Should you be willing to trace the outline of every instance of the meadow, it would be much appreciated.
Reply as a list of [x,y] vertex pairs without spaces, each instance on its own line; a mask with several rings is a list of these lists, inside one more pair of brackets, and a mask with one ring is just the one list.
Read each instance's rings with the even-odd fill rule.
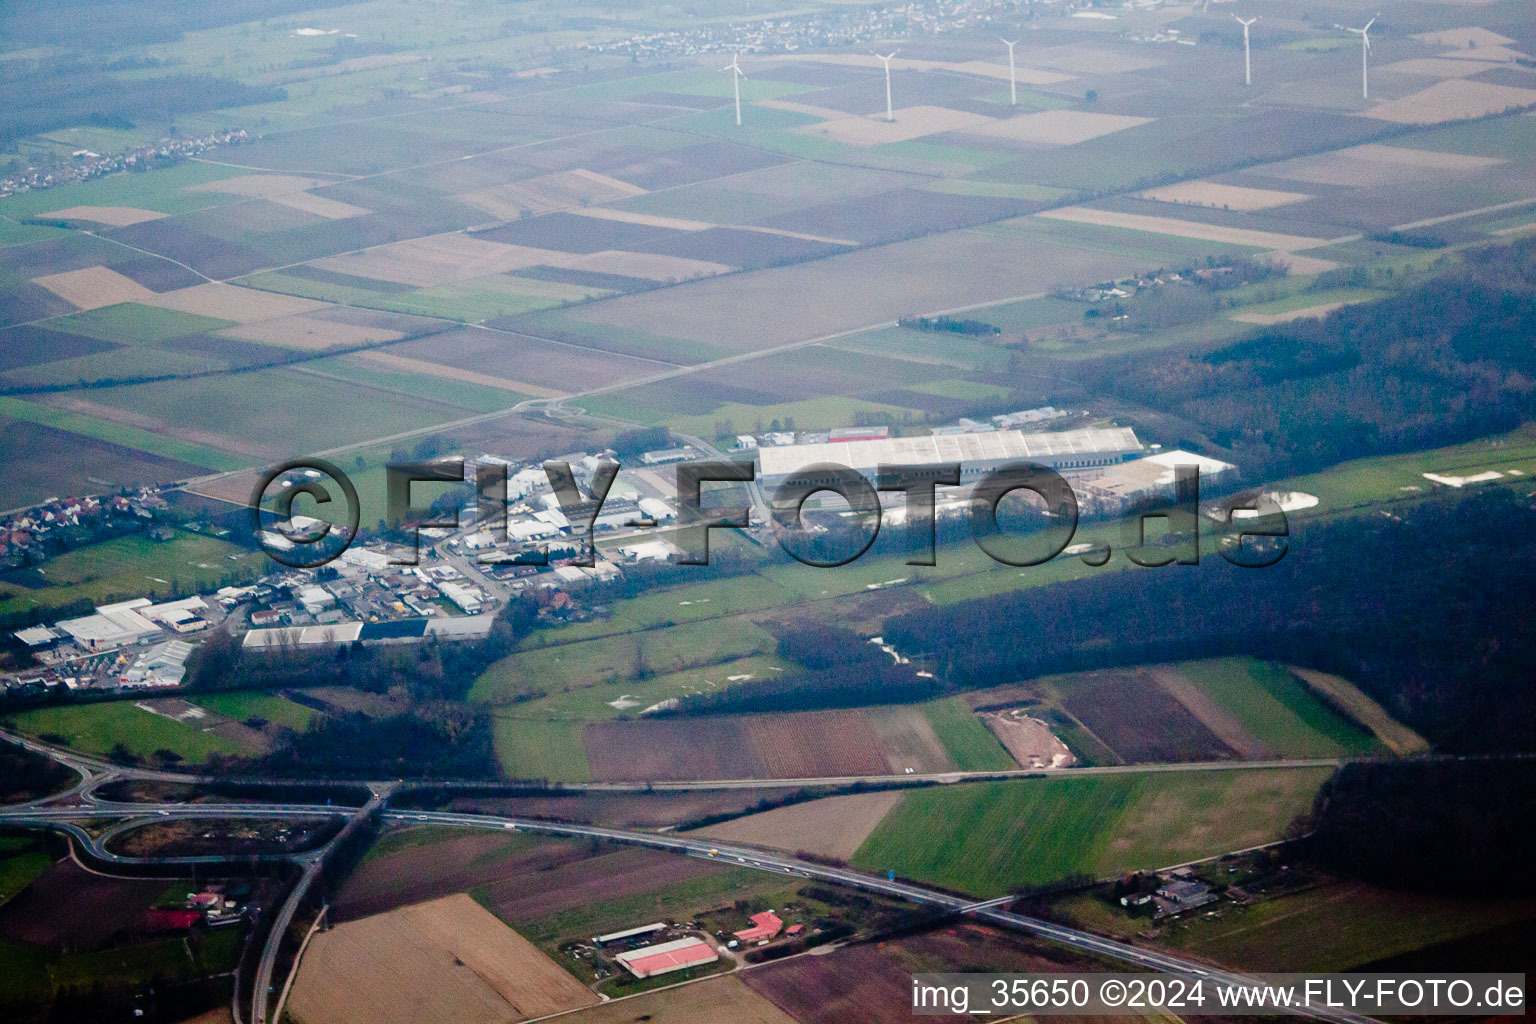
[[0,582],[0,614],[40,607],[55,607],[82,600],[103,603],[146,596],[168,599],[175,593],[208,591],[233,580],[249,578],[261,570],[264,559],[239,546],[211,537],[178,531],[167,541],[155,541],[142,534],[125,536],[56,556],[34,571],[42,585],[34,589]]
[[885,872],[985,897],[1081,875],[1102,877],[1136,869],[1153,869],[1283,838],[1292,820],[1310,807],[1313,795],[1329,774],[1329,769],[1273,769],[1260,771],[1173,772],[1093,777],[1058,777],[940,787],[909,792],[861,846],[852,863],[869,871]]
[[33,735],[51,734],[63,737],[70,747],[83,753],[104,755],[121,743],[131,754],[147,758],[164,749],[178,754],[189,764],[199,764],[213,754],[233,756],[250,755],[251,750],[226,738],[141,709],[128,702],[116,702],[42,708],[20,713],[12,717],[19,729]]

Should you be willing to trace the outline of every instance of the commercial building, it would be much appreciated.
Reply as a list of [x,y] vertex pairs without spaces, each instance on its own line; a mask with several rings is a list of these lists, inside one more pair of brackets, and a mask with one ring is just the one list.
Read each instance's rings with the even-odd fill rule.
[[880,486],[878,466],[928,466],[957,463],[961,465],[961,484],[970,483],[1003,464],[1024,461],[1039,463],[1063,473],[1102,469],[1140,456],[1143,449],[1131,428],[1092,428],[1061,432],[1027,433],[1015,430],[964,434],[808,444],[758,449],[759,481],[771,491],[787,480],[809,484],[832,482],[827,475],[805,472],[819,463],[849,467]]
[[119,677],[118,684],[126,688],[158,688],[179,686],[185,674],[187,661],[193,649],[192,645],[182,641],[174,640],[153,647],[144,653]]
[[57,622],[57,627],[72,637],[80,646],[93,650],[101,650],[143,642],[163,635],[160,627],[138,612],[152,605],[148,599],[140,599],[98,607],[93,615]]
[[638,978],[647,978],[717,961],[719,956],[716,950],[708,943],[696,937],[690,937],[645,947],[617,955],[614,959]]

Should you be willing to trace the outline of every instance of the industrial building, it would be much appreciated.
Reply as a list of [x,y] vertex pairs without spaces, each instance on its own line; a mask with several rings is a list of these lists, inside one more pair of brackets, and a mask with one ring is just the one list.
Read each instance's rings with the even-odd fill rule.
[[614,959],[638,978],[643,979],[717,961],[720,955],[710,944],[696,937],[689,937],[620,953]]
[[757,451],[760,483],[771,491],[787,481],[811,485],[833,483],[831,477],[803,472],[810,466],[830,463],[850,468],[877,484],[892,482],[879,479],[878,466],[961,464],[961,484],[970,483],[1003,464],[1024,461],[1039,463],[1062,473],[1102,469],[1140,456],[1143,448],[1131,428],[1115,427],[1056,432],[1026,433],[1016,430],[921,437],[893,438],[762,448]]
[[161,637],[163,633],[161,627],[143,616],[139,611],[152,605],[148,599],[139,599],[98,607],[93,615],[57,622],[57,627],[70,635],[80,646],[95,651],[133,644]]

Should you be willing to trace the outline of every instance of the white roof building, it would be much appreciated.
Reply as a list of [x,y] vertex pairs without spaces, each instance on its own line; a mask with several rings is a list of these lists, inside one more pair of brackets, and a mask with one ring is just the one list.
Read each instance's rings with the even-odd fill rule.
[[187,661],[193,649],[192,645],[182,641],[173,640],[154,647],[144,653],[118,678],[121,687],[142,688],[174,687],[179,685],[185,674]]
[[1014,461],[1034,461],[1060,471],[1087,469],[1116,464],[1141,453],[1142,447],[1131,428],[1091,428],[1060,432],[1026,433],[1016,430],[798,445],[758,449],[761,480],[770,487],[813,465],[831,462],[873,478],[879,465],[927,465],[960,463],[963,481],[974,479],[990,469]]
[[98,607],[92,615],[61,621],[56,625],[82,646],[98,650],[138,643],[162,636],[161,628],[141,614],[140,610],[148,608],[151,603],[148,599],[141,598],[130,601]]

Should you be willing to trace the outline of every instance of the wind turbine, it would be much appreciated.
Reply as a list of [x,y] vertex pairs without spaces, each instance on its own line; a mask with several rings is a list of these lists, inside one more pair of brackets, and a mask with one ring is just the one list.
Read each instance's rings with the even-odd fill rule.
[[892,106],[890,72],[890,61],[900,52],[897,50],[888,55],[882,56],[878,54],[872,54],[884,64],[887,110],[887,122],[893,122],[894,118]]
[[1005,39],[1000,39],[1008,48],[1009,59],[1011,104],[1017,106],[1016,76],[1015,71],[1014,49],[1018,40],[1013,41],[1009,41]]
[[733,72],[733,81],[735,96],[735,119],[737,127],[742,127],[740,80],[747,77],[739,66],[739,53],[733,55],[732,63],[719,70]]
[[1354,34],[1359,35],[1362,41],[1362,98],[1368,100],[1369,96],[1368,87],[1368,59],[1371,49],[1368,34],[1370,28],[1379,15],[1369,20],[1363,28],[1350,28],[1335,23],[1335,28]]
[[1249,32],[1250,26],[1259,20],[1261,16],[1256,16],[1246,21],[1234,14],[1234,20],[1238,21],[1243,27],[1244,48],[1245,54],[1245,84],[1251,87],[1251,57]]

